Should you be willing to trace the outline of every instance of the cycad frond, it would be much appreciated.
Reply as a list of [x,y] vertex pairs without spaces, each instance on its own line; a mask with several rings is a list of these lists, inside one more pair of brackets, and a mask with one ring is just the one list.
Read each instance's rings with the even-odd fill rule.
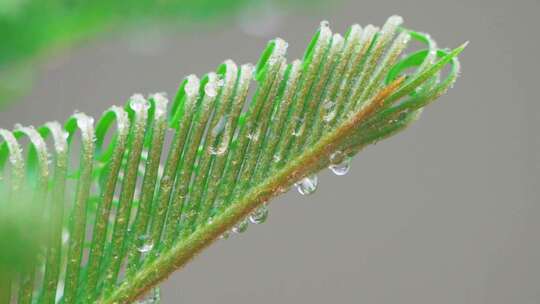
[[[93,119],[81,113],[74,114],[63,127],[55,121],[37,129],[19,127],[14,131],[0,130],[3,142],[0,148],[0,173],[6,177],[2,185],[8,198],[2,209],[16,203],[16,193],[31,184],[30,190],[39,195],[48,224],[49,244],[44,255],[34,269],[23,273],[0,291],[3,300],[17,298],[20,303],[30,303],[32,298],[40,303],[54,303],[57,296],[65,303],[120,303],[132,301],[184,264],[221,235],[245,229],[250,214],[253,222],[264,221],[268,201],[296,184],[303,193],[311,193],[317,185],[313,174],[328,167],[339,174],[345,173],[348,160],[365,146],[396,133],[415,121],[424,107],[445,92],[456,80],[459,68],[456,56],[463,50],[464,45],[452,51],[439,50],[430,36],[401,28],[401,17],[394,16],[381,28],[352,26],[345,36],[332,34],[326,22],[322,23],[302,59],[287,63],[285,56],[287,45],[282,39],[271,40],[256,66],[247,64],[239,67],[229,59],[200,80],[192,75],[185,79],[171,105],[163,94],[133,96],[125,108],[113,106],[94,124]],[[426,44],[425,49],[400,58],[411,38]],[[27,159],[23,157],[20,141],[24,136],[29,138]],[[439,73],[448,63],[451,71],[442,79]],[[252,100],[247,99],[249,89],[255,89]],[[414,68],[414,72],[404,76],[404,70]],[[79,158],[77,165],[72,165],[74,154]],[[168,135],[172,139],[170,145],[165,144]],[[81,148],[73,147],[78,139]]]

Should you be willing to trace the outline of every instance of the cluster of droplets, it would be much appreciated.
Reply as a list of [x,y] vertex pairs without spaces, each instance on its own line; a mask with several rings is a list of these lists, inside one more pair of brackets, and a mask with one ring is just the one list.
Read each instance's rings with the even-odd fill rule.
[[[330,155],[329,160],[329,164],[328,168],[336,175],[340,176],[345,175],[349,172],[350,168],[351,158],[341,151],[336,151]],[[305,177],[296,183],[295,182],[295,186],[300,194],[304,195],[308,195],[314,193],[318,186],[318,176],[314,174]]]
[[234,226],[228,231],[224,233],[221,237],[223,239],[228,239],[231,235],[235,234],[239,234],[247,231],[249,224],[263,224],[267,220],[269,213],[268,203],[264,202],[263,204],[253,211],[250,215],[243,219]]

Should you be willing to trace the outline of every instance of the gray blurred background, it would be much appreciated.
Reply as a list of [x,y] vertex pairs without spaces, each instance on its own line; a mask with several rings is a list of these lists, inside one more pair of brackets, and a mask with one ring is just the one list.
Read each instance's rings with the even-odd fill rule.
[[472,41],[461,57],[463,72],[454,89],[425,111],[422,119],[407,131],[367,149],[353,160],[351,173],[340,178],[326,171],[319,176],[320,186],[315,194],[305,198],[293,190],[274,201],[266,224],[250,227],[246,233],[217,243],[162,285],[163,303],[491,303],[540,303],[540,110],[538,92],[540,5],[539,0],[503,1],[438,0],[392,1],[339,1],[306,13],[280,9],[269,4],[218,25],[167,32],[152,27],[139,34],[112,35],[53,57],[40,67],[33,91],[21,101],[0,113],[0,127],[11,127],[14,123],[37,124],[54,119],[65,120],[75,109],[97,116],[111,104],[122,104],[133,93],[167,92],[173,97],[180,80],[189,73],[202,75],[229,57],[239,63],[256,61],[267,40],[279,36],[290,42],[289,58],[299,58],[320,21],[326,18],[334,31],[343,33],[353,23],[382,25],[389,15],[403,15],[406,27],[429,32],[442,47],[454,47],[467,40]]

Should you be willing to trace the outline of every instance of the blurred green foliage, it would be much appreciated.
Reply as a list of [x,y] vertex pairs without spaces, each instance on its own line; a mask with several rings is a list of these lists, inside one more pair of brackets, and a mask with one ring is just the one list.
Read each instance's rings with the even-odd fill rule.
[[19,273],[29,271],[35,264],[46,244],[46,233],[45,218],[40,207],[41,204],[28,196],[26,191],[22,191],[16,195],[16,199],[6,200],[7,195],[0,195],[1,200],[0,203],[0,246],[1,250],[0,259],[0,282],[5,282],[11,280]]
[[[136,0],[91,0],[1,0],[0,5],[0,83],[0,104],[11,100],[26,90],[30,84],[31,76],[29,72],[35,65],[34,59],[60,48],[70,46],[104,32],[124,30],[128,27],[137,26],[141,27],[150,23],[167,23],[179,27],[186,24],[215,22],[237,13],[247,6],[256,6],[269,2],[250,0]],[[281,0],[275,0],[271,3],[278,5],[301,5],[308,0],[290,2]]]

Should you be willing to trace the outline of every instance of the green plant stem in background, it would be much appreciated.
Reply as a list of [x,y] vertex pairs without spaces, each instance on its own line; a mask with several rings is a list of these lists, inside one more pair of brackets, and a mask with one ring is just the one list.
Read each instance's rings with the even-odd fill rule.
[[[263,52],[258,63],[239,66],[229,60],[200,79],[193,75],[186,77],[168,109],[168,100],[163,94],[154,94],[147,98],[135,94],[124,109],[113,105],[97,122],[82,113],[75,113],[62,129],[58,123],[50,123],[34,132],[29,128],[20,127],[14,132],[0,129],[0,171],[11,193],[29,181],[36,194],[45,191],[51,194],[45,218],[55,219],[48,229],[51,242],[45,244],[45,257],[32,261],[32,267],[44,266],[44,273],[36,272],[37,277],[29,277],[38,284],[8,279],[12,288],[2,290],[4,299],[12,299],[11,290],[19,290],[18,302],[27,302],[37,295],[36,303],[53,303],[58,296],[65,303],[125,303],[133,301],[187,262],[221,236],[245,231],[248,219],[271,199],[296,184],[304,194],[314,190],[314,174],[325,168],[342,164],[368,145],[399,132],[418,119],[424,107],[448,90],[459,74],[458,56],[465,44],[451,51],[438,50],[431,37],[401,27],[402,19],[393,15],[382,28],[352,26],[345,36],[332,33],[327,23],[323,22],[308,47],[302,59],[286,62],[287,43],[280,39],[272,40]],[[18,141],[26,133],[36,147],[25,159]],[[426,49],[403,55],[411,38],[426,45]],[[48,153],[45,141],[52,134],[54,153]],[[79,164],[68,167],[68,160],[79,159]],[[447,64],[451,67],[445,76],[440,73]],[[75,147],[76,135],[80,136],[80,150]],[[163,145],[168,134],[171,141],[170,146]],[[248,92],[253,89],[255,93],[250,101]],[[1,208],[11,208],[11,204],[0,204]]]

